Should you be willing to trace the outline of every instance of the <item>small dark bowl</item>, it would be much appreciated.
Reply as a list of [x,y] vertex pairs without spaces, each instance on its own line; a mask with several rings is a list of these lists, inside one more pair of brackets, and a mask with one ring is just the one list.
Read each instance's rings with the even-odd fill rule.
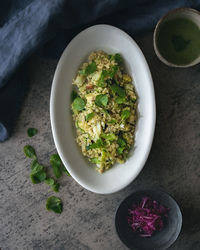
[[[141,190],[143,191],[138,191],[132,194],[125,199],[120,205],[117,210],[115,218],[115,224],[118,235],[121,240],[127,247],[131,249],[150,250],[164,250],[170,247],[174,243],[178,236],[181,230],[182,222],[182,215],[179,207],[175,200],[168,194],[162,191],[154,190]],[[132,205],[140,202],[143,197],[149,197],[156,201],[162,205],[170,209],[168,215],[168,217],[163,228],[159,231],[155,232],[151,237],[146,238],[140,237],[137,233],[133,232],[132,228],[128,224],[127,218],[128,216],[128,209],[132,208]]]

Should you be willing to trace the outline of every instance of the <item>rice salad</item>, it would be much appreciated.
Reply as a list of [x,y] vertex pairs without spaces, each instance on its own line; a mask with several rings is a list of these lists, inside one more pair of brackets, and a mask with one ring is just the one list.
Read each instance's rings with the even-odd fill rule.
[[110,55],[102,51],[91,52],[88,58],[88,61],[82,64],[76,76],[72,83],[77,86],[77,91],[71,91],[73,119],[74,120],[77,132],[77,136],[76,140],[82,151],[83,155],[87,157],[90,162],[96,164],[95,168],[100,174],[112,167],[115,162],[122,163],[126,161],[130,149],[134,142],[134,135],[137,117],[137,97],[132,80],[131,76],[125,73],[122,64],[122,58],[120,54]]

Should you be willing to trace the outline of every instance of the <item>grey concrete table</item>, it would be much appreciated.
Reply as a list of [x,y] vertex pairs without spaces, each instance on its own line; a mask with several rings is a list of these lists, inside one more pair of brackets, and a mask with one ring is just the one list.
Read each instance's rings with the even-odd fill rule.
[[[75,182],[71,177],[63,176],[60,181],[61,187],[58,196],[62,198],[64,205],[63,213],[59,215],[46,211],[45,206],[47,197],[54,194],[46,184],[33,185],[29,180],[30,166],[30,161],[23,156],[23,146],[28,143],[34,146],[37,152],[40,162],[49,167],[49,158],[52,153],[56,152],[51,132],[49,116],[49,101],[52,79],[57,62],[35,57],[30,61],[30,73],[31,79],[30,90],[24,103],[22,111],[15,128],[12,138],[0,145],[0,230],[0,249],[5,250],[23,249],[32,250],[48,249],[59,250],[87,249],[98,250],[116,250],[127,249],[118,238],[115,231],[114,222],[115,211],[121,200],[137,189],[150,188],[161,188],[170,193],[179,203],[183,213],[183,228],[180,236],[170,250],[200,250],[200,164],[200,66],[193,67],[188,69],[175,69],[167,67],[156,58],[152,46],[152,33],[137,40],[143,51],[151,68],[154,82],[157,106],[157,121],[154,141],[151,152],[145,167],[135,181],[125,189],[117,193],[107,196],[94,194],[84,189]],[[28,138],[26,133],[27,127],[35,127],[39,129],[39,134],[32,138]]]

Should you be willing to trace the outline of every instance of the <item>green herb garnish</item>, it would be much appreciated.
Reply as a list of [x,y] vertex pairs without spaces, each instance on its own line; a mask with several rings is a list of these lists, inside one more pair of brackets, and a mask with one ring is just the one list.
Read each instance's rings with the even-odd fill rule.
[[110,70],[103,70],[101,73],[100,79],[98,81],[97,86],[100,87],[104,87],[106,86],[105,79],[106,78],[111,78],[111,79],[115,76],[117,69],[118,71],[118,66],[114,65]]
[[24,146],[24,153],[26,157],[31,158],[36,158],[36,154],[34,148],[32,146],[28,145]]
[[117,121],[113,119],[107,122],[109,124],[115,124]]
[[100,87],[105,87],[106,85],[105,81],[105,77],[109,76],[108,75],[108,71],[107,70],[103,70],[101,73],[100,79],[98,81],[97,86]]
[[58,154],[55,154],[51,155],[50,159],[50,163],[53,169],[53,172],[56,177],[56,178],[60,178],[61,177],[63,172],[67,174],[69,177],[70,175],[68,171],[67,171],[60,158]]
[[126,120],[127,119],[130,117],[130,111],[128,110],[123,110],[121,114],[121,116],[122,120]]
[[116,65],[112,67],[108,74],[112,79],[115,75],[118,69],[118,65],[117,67]]
[[113,59],[116,63],[120,64],[122,62],[122,58],[120,54],[116,53],[118,54],[110,55],[110,60],[112,61]]
[[85,107],[85,101],[80,97],[76,97],[73,102],[72,105],[73,110],[80,111],[82,111]]
[[35,128],[28,128],[27,133],[29,137],[32,137],[37,134],[38,130]]
[[46,208],[47,210],[52,211],[56,213],[59,213],[59,215],[62,211],[62,207],[63,207],[61,199],[57,197],[53,196],[52,196],[48,198],[46,204]]
[[95,164],[98,164],[102,161],[98,158],[91,158],[90,161],[91,162]]
[[97,68],[96,64],[93,60],[93,62],[87,66],[86,67],[86,68],[81,71],[80,70],[80,74],[87,75],[91,74],[95,72]]
[[122,97],[118,96],[115,100],[117,104],[124,104],[126,102],[126,98],[124,97]]
[[30,178],[33,184],[37,184],[40,183],[46,179],[46,172],[44,166],[40,164],[36,161],[33,162],[35,163],[31,165],[31,171]]
[[31,169],[33,169],[36,165],[37,163],[38,165],[37,159],[35,157],[31,163]]
[[105,133],[101,134],[101,137],[105,139],[105,140],[112,141],[116,140],[117,138],[117,137],[114,133],[104,134]]
[[105,108],[107,106],[108,100],[108,96],[105,94],[99,94],[101,95],[97,95],[95,100],[95,104],[100,107],[104,106]]
[[125,95],[125,89],[116,84],[112,84],[111,86],[110,84],[110,87],[113,92],[114,93],[118,95],[119,97],[124,98],[125,98],[126,93]]
[[62,171],[61,167],[62,163],[60,158],[58,154],[54,154],[52,155],[51,155],[50,159],[50,163],[53,169],[53,172],[56,177],[56,178],[60,178],[62,175]]
[[73,90],[71,93],[71,102],[73,102],[78,96],[78,94]]
[[117,143],[119,146],[117,149],[118,154],[122,154],[126,146],[126,141],[124,139],[120,138],[117,140]]
[[100,148],[104,147],[104,143],[103,143],[102,139],[98,139],[95,143],[89,144],[91,145],[86,146],[86,150],[94,149],[99,148]]
[[60,184],[56,182],[53,178],[49,178],[44,181],[44,182],[51,187],[53,191],[58,192],[59,190]]
[[91,113],[90,113],[85,116],[85,120],[88,121],[92,119],[94,117],[95,113],[93,112]]

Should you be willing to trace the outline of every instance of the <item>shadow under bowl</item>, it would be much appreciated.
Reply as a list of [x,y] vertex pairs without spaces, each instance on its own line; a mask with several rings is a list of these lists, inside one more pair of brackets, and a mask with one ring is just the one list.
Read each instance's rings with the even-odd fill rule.
[[[129,248],[132,249],[149,250],[153,250],[157,249],[162,250],[169,248],[173,244],[177,238],[181,230],[182,224],[182,215],[179,207],[175,200],[168,194],[162,191],[156,190],[142,190],[133,193],[124,200],[120,205],[117,210],[115,218],[115,224],[117,233],[122,242]],[[165,207],[169,208],[168,218],[165,223],[163,229],[154,233],[151,237],[145,238],[138,235],[140,234],[135,233],[129,225],[127,220],[128,214],[128,210],[132,208],[132,205],[140,202],[143,197],[149,197]]]

